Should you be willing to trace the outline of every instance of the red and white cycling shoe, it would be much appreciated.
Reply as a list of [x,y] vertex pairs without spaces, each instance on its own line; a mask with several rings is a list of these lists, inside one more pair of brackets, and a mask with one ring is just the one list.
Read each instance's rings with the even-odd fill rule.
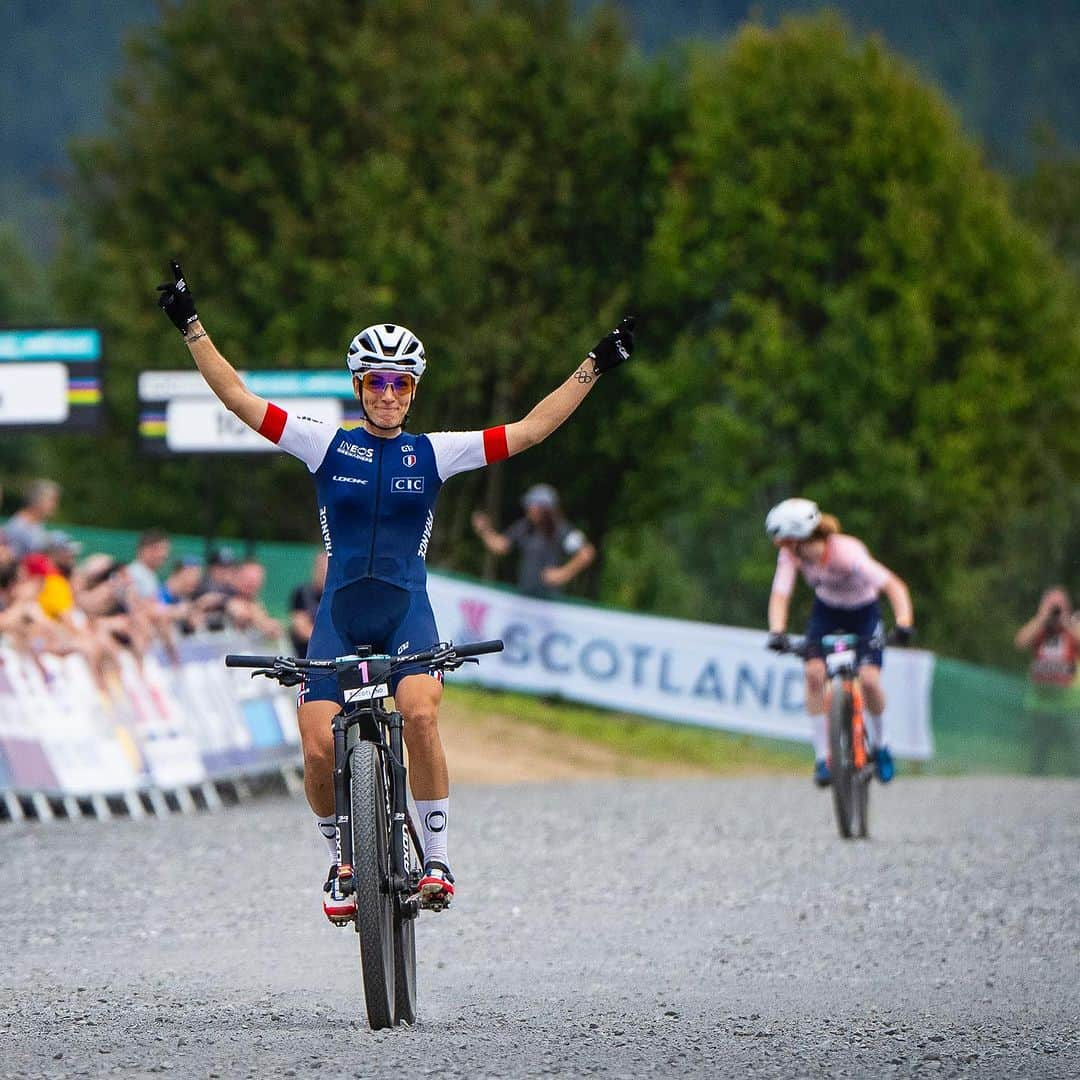
[[331,864],[327,880],[323,887],[323,909],[326,916],[331,923],[340,926],[346,925],[355,919],[357,911],[355,894],[343,895],[338,882],[338,864]]
[[421,907],[429,910],[440,911],[449,906],[454,896],[454,878],[447,865],[435,860],[426,861],[424,874],[420,881],[418,889]]

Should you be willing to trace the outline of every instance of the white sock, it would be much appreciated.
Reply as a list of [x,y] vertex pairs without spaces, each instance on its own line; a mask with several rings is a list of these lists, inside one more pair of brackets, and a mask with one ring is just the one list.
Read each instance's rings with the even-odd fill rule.
[[811,739],[814,751],[815,760],[825,760],[828,756],[828,740],[827,721],[824,714],[809,715],[809,721],[811,728]]
[[447,852],[448,798],[432,800],[415,800],[418,813],[422,825],[425,861],[436,860],[449,868]]
[[316,816],[317,826],[327,845],[332,860],[336,863],[338,859],[336,815]]
[[877,714],[867,711],[866,716],[872,746],[876,748],[883,747],[886,745],[883,714]]

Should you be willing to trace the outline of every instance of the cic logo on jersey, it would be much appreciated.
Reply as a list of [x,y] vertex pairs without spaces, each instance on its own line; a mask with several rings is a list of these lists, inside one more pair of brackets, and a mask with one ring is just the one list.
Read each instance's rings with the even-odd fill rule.
[[391,491],[395,492],[416,493],[422,493],[424,490],[424,477],[420,476],[415,476],[411,477],[394,477],[391,481]]

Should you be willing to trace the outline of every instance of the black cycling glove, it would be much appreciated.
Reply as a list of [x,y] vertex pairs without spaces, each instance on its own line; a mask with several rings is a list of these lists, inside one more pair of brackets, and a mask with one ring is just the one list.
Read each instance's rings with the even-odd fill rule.
[[634,316],[626,316],[616,328],[602,338],[588,354],[593,361],[593,374],[601,374],[614,368],[629,359],[634,347],[633,333],[635,321]]
[[903,626],[897,625],[893,627],[888,636],[888,643],[894,645],[903,647],[909,645],[915,637],[915,628],[912,626]]
[[157,288],[161,294],[158,301],[159,305],[173,323],[182,334],[186,333],[188,327],[199,318],[195,306],[193,298],[184,279],[180,264],[174,259],[170,264],[175,281],[160,284]]
[[771,650],[780,653],[788,652],[790,645],[789,635],[785,632],[769,632],[766,643],[766,647]]

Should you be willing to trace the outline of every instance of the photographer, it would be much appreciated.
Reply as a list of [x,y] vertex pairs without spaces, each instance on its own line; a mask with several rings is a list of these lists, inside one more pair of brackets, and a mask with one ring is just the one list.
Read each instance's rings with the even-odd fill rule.
[[1064,589],[1056,587],[1044,592],[1036,614],[1016,632],[1015,647],[1033,653],[1029,671],[1030,687],[1025,703],[1030,723],[1032,746],[1032,772],[1039,775],[1047,772],[1050,754],[1059,746],[1070,760],[1072,756],[1075,703],[1072,689],[1076,676],[1080,645],[1068,596]]

